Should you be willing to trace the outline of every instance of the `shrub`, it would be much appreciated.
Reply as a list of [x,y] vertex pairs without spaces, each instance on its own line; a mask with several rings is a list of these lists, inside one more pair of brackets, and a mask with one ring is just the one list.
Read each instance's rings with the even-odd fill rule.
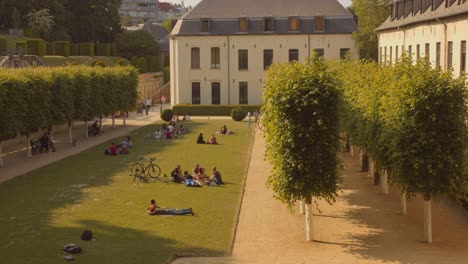
[[137,67],[140,73],[147,73],[148,71],[147,64],[145,59],[146,58],[140,57],[137,62]]
[[7,42],[6,38],[0,38],[0,54],[6,54],[7,52]]
[[138,62],[138,58],[134,56],[133,56],[130,61],[131,65],[134,65],[132,66],[137,67]]
[[150,67],[152,71],[153,72],[157,72],[161,71],[161,68],[159,56],[151,56],[150,59],[150,65],[151,65]]
[[122,58],[118,58],[120,59],[115,60],[114,66],[125,66],[129,65],[128,61]]
[[179,115],[183,115],[186,113],[192,116],[230,116],[233,109],[239,107],[243,109],[246,113],[249,112],[253,113],[257,110],[258,111],[261,107],[261,105],[201,105],[183,104],[179,104],[172,107],[175,114]]
[[78,56],[80,55],[80,51],[79,48],[80,50],[79,44],[70,44],[70,55],[73,56]]
[[41,35],[39,30],[34,28],[24,28],[23,31],[23,33],[25,37],[34,38],[41,38]]
[[54,41],[54,48],[55,54],[53,55],[69,57],[70,55],[70,42],[68,41]]
[[80,43],[79,46],[79,52],[80,56],[94,56],[94,43]]
[[91,64],[91,66],[96,67],[106,67],[106,65],[103,61],[99,60],[95,59],[97,60],[93,60]]
[[247,115],[247,113],[243,108],[239,107],[234,107],[231,112],[231,116],[234,121],[242,121]]
[[117,56],[117,45],[114,43],[110,44],[111,46],[111,56]]
[[111,44],[105,43],[98,43],[96,46],[96,52],[97,56],[111,56]]
[[174,111],[171,109],[166,109],[162,111],[160,115],[161,115],[161,117],[164,121],[168,122],[172,119],[174,115]]
[[46,55],[49,56],[53,56],[54,54],[54,44],[52,43],[46,43]]
[[33,55],[41,56],[41,57],[45,55],[45,41],[41,39],[36,39],[38,40],[27,40],[26,42],[28,49],[28,54]]
[[170,81],[170,68],[168,67],[164,67],[163,69],[163,73],[164,83],[166,83]]

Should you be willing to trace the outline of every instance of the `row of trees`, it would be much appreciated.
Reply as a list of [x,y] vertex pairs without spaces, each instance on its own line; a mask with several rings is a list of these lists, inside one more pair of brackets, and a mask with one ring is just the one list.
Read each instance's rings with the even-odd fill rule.
[[[345,61],[329,67],[319,59],[314,59],[304,65],[296,64],[272,66],[267,73],[264,93],[263,120],[265,125],[267,156],[273,165],[273,171],[267,183],[275,192],[278,199],[284,202],[291,208],[296,201],[304,201],[307,209],[313,197],[332,203],[337,196],[339,178],[338,171],[340,164],[336,157],[338,150],[338,135],[341,131],[356,145],[363,149],[384,175],[401,190],[404,202],[407,196],[423,195],[425,203],[425,238],[427,242],[432,242],[431,225],[431,200],[447,196],[460,200],[466,197],[464,188],[468,183],[468,176],[464,171],[464,154],[467,142],[467,99],[466,80],[462,77],[454,79],[451,73],[432,68],[427,60],[421,59],[414,65],[406,55],[396,64],[386,67],[374,63]],[[310,221],[309,210],[306,210],[306,222]],[[312,238],[308,227],[307,238]]]
[[109,68],[77,66],[71,67],[40,68],[16,69],[0,69],[0,141],[22,134],[28,137],[28,149],[29,147],[29,133],[50,127],[52,125],[68,121],[70,128],[70,141],[72,120],[82,120],[87,121],[102,115],[112,115],[116,111],[129,111],[135,109],[138,96],[138,71],[132,67],[113,67]]

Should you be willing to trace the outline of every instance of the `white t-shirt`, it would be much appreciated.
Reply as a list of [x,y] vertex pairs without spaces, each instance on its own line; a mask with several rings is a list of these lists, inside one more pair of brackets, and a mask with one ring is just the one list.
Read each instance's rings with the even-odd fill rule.
[[167,127],[172,134],[174,131],[174,127],[171,125],[170,125]]
[[146,105],[149,106],[151,105],[151,100],[149,99],[146,100]]

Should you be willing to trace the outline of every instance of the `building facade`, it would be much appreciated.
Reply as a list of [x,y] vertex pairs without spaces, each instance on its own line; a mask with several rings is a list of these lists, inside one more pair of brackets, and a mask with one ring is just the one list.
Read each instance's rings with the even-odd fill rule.
[[336,0],[258,0],[254,1],[244,0],[233,1],[229,0],[204,0],[178,20],[170,36],[171,80],[171,104],[261,104],[265,71],[271,64],[294,61],[305,62],[314,51],[327,59],[341,59],[349,52],[353,57],[358,57],[352,35],[357,29],[357,25],[353,16]]
[[466,72],[467,66],[468,16],[468,0],[398,0],[391,3],[390,7],[392,10],[391,16],[380,26],[377,29],[379,40],[379,59],[381,63],[388,64],[395,63],[398,58],[405,52],[414,60],[424,57],[427,57],[433,67],[440,67],[445,70],[452,69],[455,76],[459,76],[462,72]]
[[154,22],[154,23],[158,22],[158,0],[123,0],[122,4],[119,11],[120,16],[128,16],[133,23],[148,22]]

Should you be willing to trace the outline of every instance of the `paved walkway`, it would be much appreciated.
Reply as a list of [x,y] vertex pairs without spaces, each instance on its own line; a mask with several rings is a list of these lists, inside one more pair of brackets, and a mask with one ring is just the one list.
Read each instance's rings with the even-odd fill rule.
[[366,173],[360,172],[358,161],[346,154],[343,158],[345,166],[344,173],[343,191],[333,206],[319,202],[320,213],[314,207],[316,242],[305,242],[305,216],[298,213],[290,214],[284,205],[272,198],[273,192],[264,186],[271,167],[264,159],[264,139],[257,133],[253,148],[232,256],[224,258],[180,258],[175,260],[173,264],[256,263],[298,264],[305,263],[425,263],[467,263],[468,255],[468,215],[467,211],[447,203],[433,203],[433,233],[434,243],[430,245],[422,242],[423,234],[423,211],[421,199],[408,200],[408,215],[404,216],[399,213],[399,192],[391,189],[391,195],[380,194],[379,188],[372,185]]

